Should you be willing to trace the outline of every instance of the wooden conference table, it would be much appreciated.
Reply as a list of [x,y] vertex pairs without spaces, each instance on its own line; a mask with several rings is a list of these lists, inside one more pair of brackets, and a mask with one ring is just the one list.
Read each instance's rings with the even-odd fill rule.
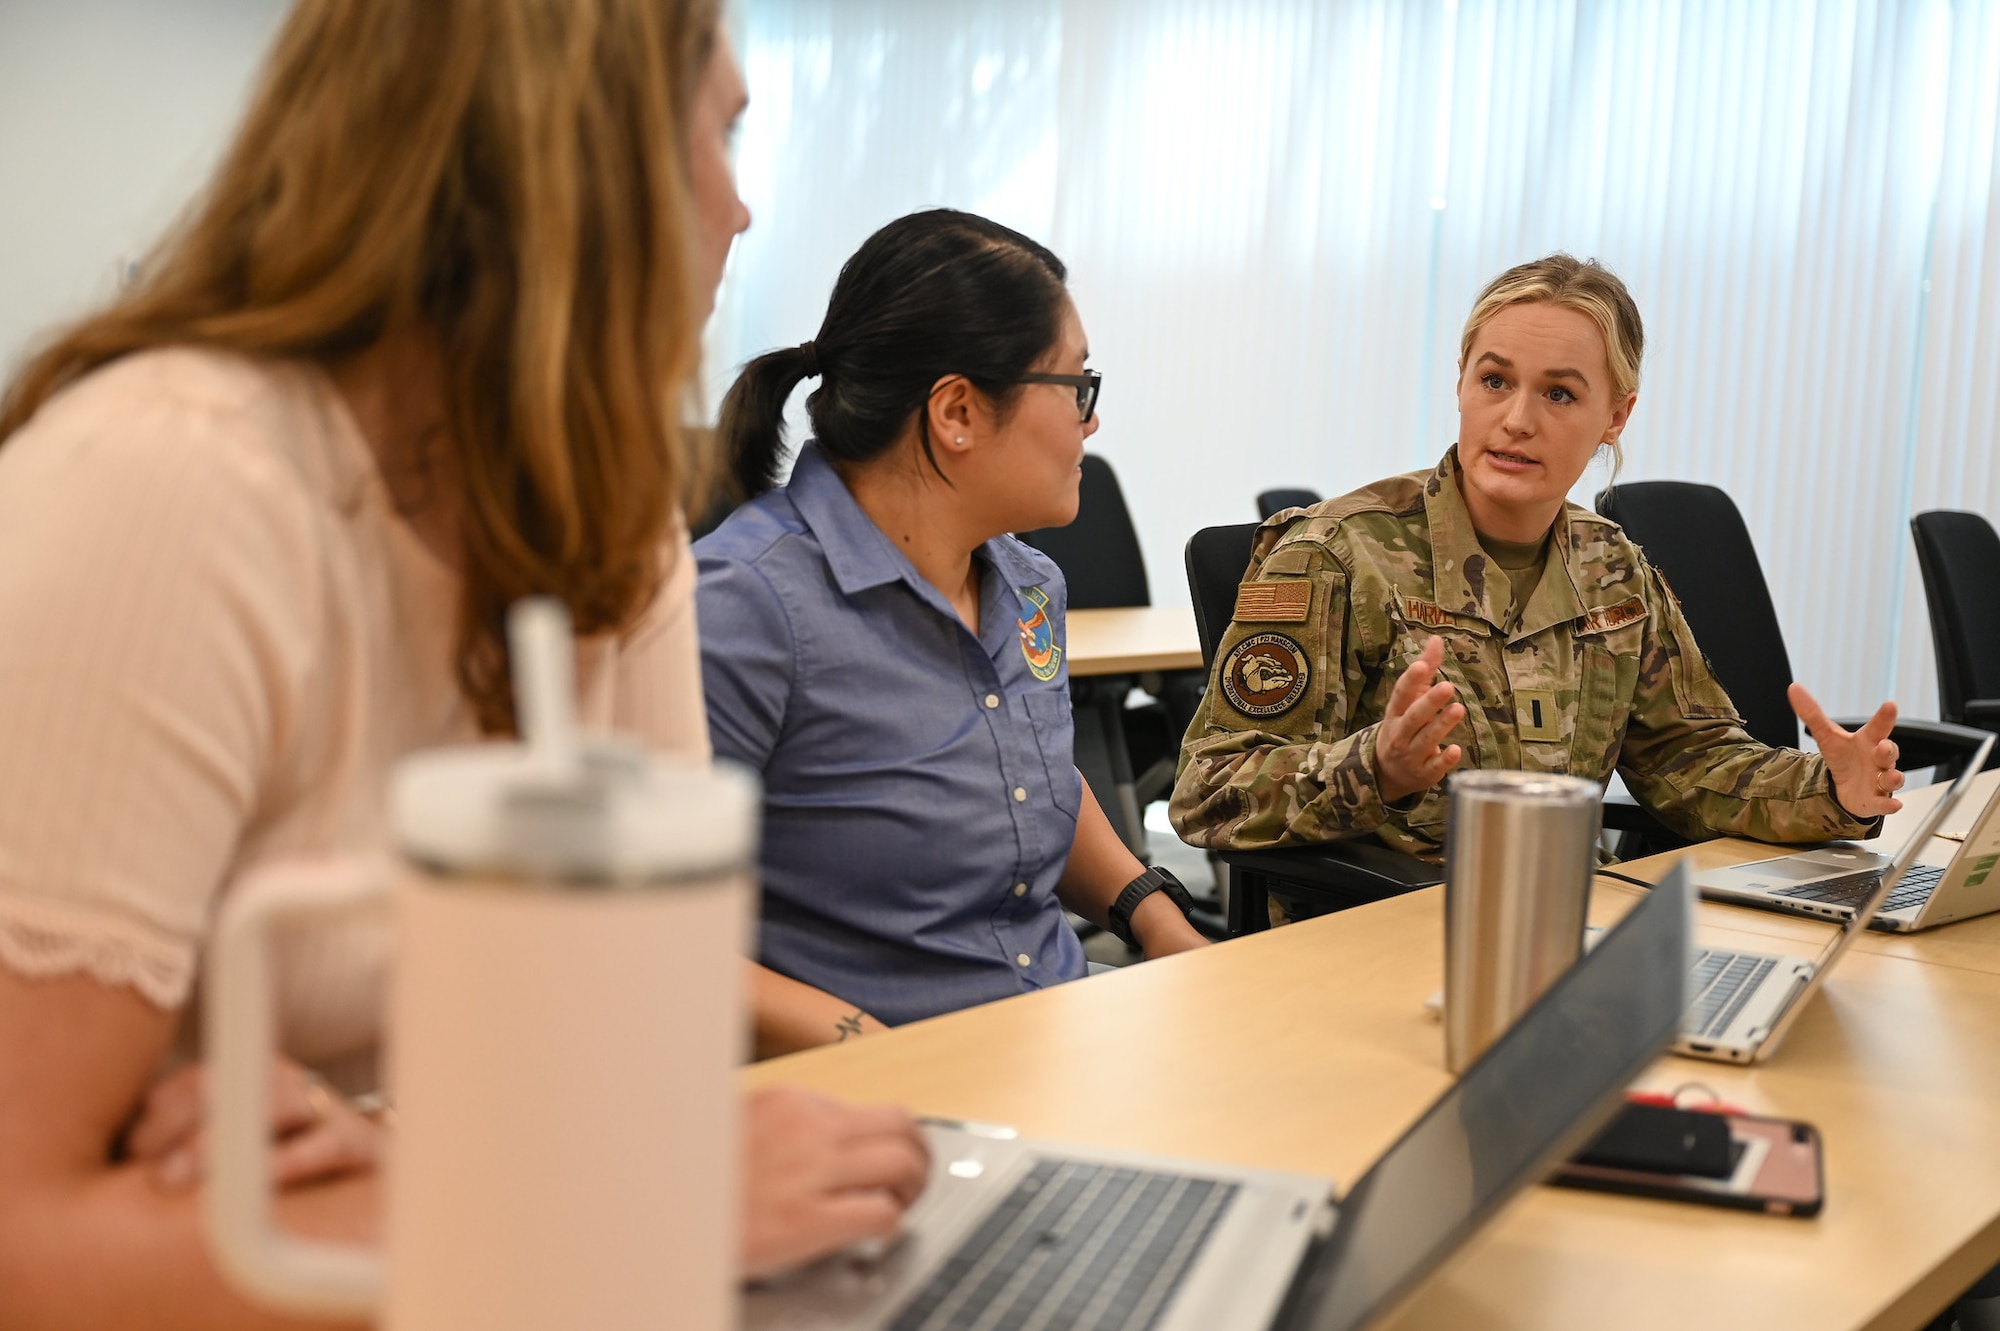
[[[1771,1063],[1755,1070],[1665,1056],[1639,1082],[1660,1090],[1698,1081],[1744,1109],[1814,1121],[1825,1137],[1826,1205],[1819,1219],[1801,1220],[1547,1188],[1532,1188],[1389,1324],[1398,1328],[1916,1328],[2000,1258],[2000,914],[1919,936],[1873,936],[1857,944]],[[894,1100],[931,1114],[1014,1124],[1033,1136],[1321,1173],[1349,1186],[1446,1086],[1441,1030],[1422,1002],[1441,985],[1442,889],[1432,889],[755,1067],[750,1083],[795,1082],[857,1100]],[[1814,951],[1832,925],[1704,903],[1697,937],[1762,950]],[[1591,918],[1609,924],[1631,906],[1640,889],[1598,878]],[[1769,854],[1765,848],[1724,841],[1686,851],[1698,865]],[[1672,854],[1622,866],[1638,878],[1665,873]]]
[[1066,617],[1068,663],[1072,676],[1097,676],[1197,669],[1202,665],[1199,640],[1191,608],[1154,606],[1069,611]]
[[1116,831],[1142,861],[1147,858],[1144,827],[1137,792],[1137,778],[1125,740],[1122,717],[1125,699],[1140,676],[1201,667],[1201,655],[1196,627],[1191,608],[1157,606],[1072,610],[1066,616],[1066,646],[1075,716],[1075,761]]

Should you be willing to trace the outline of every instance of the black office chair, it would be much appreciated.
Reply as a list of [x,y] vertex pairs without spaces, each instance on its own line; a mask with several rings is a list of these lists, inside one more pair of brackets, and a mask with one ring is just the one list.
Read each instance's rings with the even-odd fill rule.
[[1080,501],[1077,517],[1068,525],[1020,533],[1020,539],[1049,556],[1062,569],[1068,586],[1068,604],[1071,610],[1151,605],[1149,584],[1140,543],[1117,477],[1108,462],[1100,456],[1086,453],[1081,464]]
[[1972,512],[1937,510],[1914,515],[1911,525],[1926,595],[1935,651],[1941,713],[1943,720],[2000,732],[2000,535],[1984,516]]
[[[1218,852],[1230,873],[1227,931],[1233,936],[1268,928],[1268,897],[1272,892],[1332,911],[1373,902],[1443,881],[1442,870],[1367,838],[1310,846],[1269,850]],[[1184,557],[1205,669],[1211,668],[1219,642],[1233,617],[1236,592],[1249,565],[1254,536],[1260,524],[1248,523],[1200,530],[1186,544]]]
[[[1128,676],[1072,678],[1072,695],[1078,705],[1078,759],[1085,772],[1116,787],[1129,783],[1136,807],[1112,814],[1115,824],[1140,818],[1146,805],[1170,793],[1181,740],[1199,704],[1204,672],[1174,671],[1140,681]],[[1150,589],[1140,543],[1115,472],[1101,456],[1084,455],[1078,516],[1070,525],[1021,533],[1019,538],[1047,555],[1063,570],[1070,610],[1151,605]],[[1117,718],[1120,743],[1086,731],[1093,718]],[[1141,682],[1157,701],[1138,707],[1125,705],[1135,682]],[[1143,831],[1133,826],[1128,842],[1143,856]],[[1119,751],[1129,759],[1129,771],[1120,771]]]
[[[1619,524],[1669,580],[1698,643],[1754,738],[1773,746],[1798,747],[1801,729],[1785,695],[1793,677],[1778,618],[1749,531],[1732,499],[1718,487],[1684,482],[1652,481],[1612,486],[1597,497],[1597,511]],[[1899,720],[1891,736],[1902,750],[1901,766],[1912,769],[1934,767],[1950,770],[1970,756],[1985,735],[1947,722]],[[1848,729],[1860,725],[1865,717],[1839,720]]]
[[1263,491],[1256,497],[1260,518],[1266,520],[1289,508],[1298,507],[1308,507],[1321,501],[1321,496],[1315,491],[1304,488],[1276,488]]

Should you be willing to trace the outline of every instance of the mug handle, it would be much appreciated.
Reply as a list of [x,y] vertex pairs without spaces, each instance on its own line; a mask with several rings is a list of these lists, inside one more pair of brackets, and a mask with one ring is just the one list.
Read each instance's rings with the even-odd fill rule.
[[370,1246],[301,1240],[287,1235],[274,1224],[274,1189],[270,1175],[271,1067],[277,1049],[270,959],[272,926],[286,917],[341,911],[386,897],[392,876],[387,860],[373,859],[282,863],[254,870],[224,900],[206,955],[204,1019],[208,1097],[208,1174],[204,1199],[207,1230],[222,1271],[246,1296],[277,1309],[324,1316],[369,1317],[380,1309],[385,1280],[383,1254]]

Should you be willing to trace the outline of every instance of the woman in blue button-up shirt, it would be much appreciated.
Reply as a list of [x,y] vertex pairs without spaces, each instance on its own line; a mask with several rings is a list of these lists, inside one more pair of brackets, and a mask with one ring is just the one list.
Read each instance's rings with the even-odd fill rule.
[[[908,216],[878,231],[844,267],[814,341],[753,360],[725,400],[722,431],[740,491],[754,497],[697,546],[704,688],[716,755],[757,768],[766,784],[758,990],[761,1051],[806,1047],[1080,977],[1087,967],[1063,907],[1099,923],[1144,868],[1121,843],[1073,765],[1061,574],[1047,558],[1006,534],[1073,520],[1085,441],[1094,431],[1097,381],[1059,259],[1031,239],[979,217],[942,210]],[[1153,892],[1131,910],[1131,933],[1150,958],[1204,942],[1165,893]],[[770,488],[782,460],[782,409],[793,388],[814,375],[822,382],[807,400],[814,431],[783,488]]]

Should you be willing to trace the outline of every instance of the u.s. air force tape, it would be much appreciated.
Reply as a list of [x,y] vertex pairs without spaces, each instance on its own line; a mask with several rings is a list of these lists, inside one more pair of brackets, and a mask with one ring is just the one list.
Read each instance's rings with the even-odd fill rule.
[[1292,638],[1281,634],[1267,633],[1250,636],[1237,643],[1229,654],[1220,673],[1221,687],[1229,703],[1246,716],[1263,717],[1281,715],[1296,706],[1306,692],[1310,670],[1304,651]]

